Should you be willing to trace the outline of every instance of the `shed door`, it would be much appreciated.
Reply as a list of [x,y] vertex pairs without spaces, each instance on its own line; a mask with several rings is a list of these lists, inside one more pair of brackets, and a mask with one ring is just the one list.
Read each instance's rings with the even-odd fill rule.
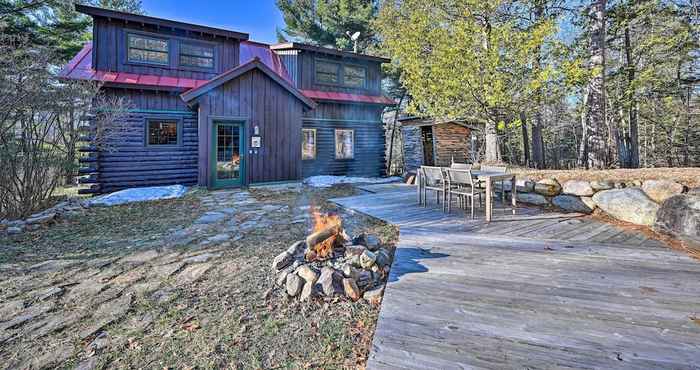
[[435,162],[434,158],[433,133],[432,126],[422,126],[421,129],[422,144],[423,150],[423,165],[430,166],[434,166]]
[[241,186],[244,182],[245,169],[244,152],[244,137],[243,124],[234,122],[220,122],[214,121],[213,126],[212,166],[211,170],[212,182],[214,188]]

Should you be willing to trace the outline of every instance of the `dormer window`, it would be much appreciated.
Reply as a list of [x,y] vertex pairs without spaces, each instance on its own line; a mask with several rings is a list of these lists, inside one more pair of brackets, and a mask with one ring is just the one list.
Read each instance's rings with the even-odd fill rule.
[[167,39],[158,38],[141,35],[129,34],[128,37],[128,61],[131,62],[164,65],[169,65],[169,43]]
[[214,68],[214,47],[184,43],[180,44],[180,66],[203,68],[209,69]]
[[339,84],[339,78],[340,64],[321,60],[316,60],[315,65],[316,69],[315,72],[316,82],[324,84]]
[[366,68],[362,66],[344,65],[343,68],[343,85],[348,87],[359,88],[365,88],[366,82]]

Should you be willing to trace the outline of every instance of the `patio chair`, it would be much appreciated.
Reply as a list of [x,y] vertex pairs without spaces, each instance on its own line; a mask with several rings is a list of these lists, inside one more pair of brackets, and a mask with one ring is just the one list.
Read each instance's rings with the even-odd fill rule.
[[485,194],[485,190],[478,188],[470,170],[450,169],[452,168],[446,170],[447,176],[447,188],[448,192],[447,207],[447,212],[451,212],[452,195],[456,195],[462,208],[466,209],[466,205],[467,199],[469,199],[471,212],[471,218],[474,219],[475,210],[474,203],[474,199],[477,195],[479,198],[479,205],[482,205],[482,194]]
[[442,195],[443,203],[443,211],[445,208],[446,190],[445,192],[446,181],[442,167],[421,166],[422,176],[422,195],[423,199],[421,203],[427,207],[427,191],[434,191],[436,194],[436,198],[437,204],[440,204],[440,198]]

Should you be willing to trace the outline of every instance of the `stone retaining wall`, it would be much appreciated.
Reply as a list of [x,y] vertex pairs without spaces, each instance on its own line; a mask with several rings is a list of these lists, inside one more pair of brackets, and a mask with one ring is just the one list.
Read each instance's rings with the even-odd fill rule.
[[[517,180],[518,202],[559,209],[568,212],[575,212],[589,214],[598,209],[616,219],[639,225],[645,225],[674,235],[692,244],[700,246],[700,189],[691,190],[682,184],[667,180],[599,181],[571,180],[560,183],[555,177],[534,182],[527,180]],[[511,186],[506,184],[506,191]]]

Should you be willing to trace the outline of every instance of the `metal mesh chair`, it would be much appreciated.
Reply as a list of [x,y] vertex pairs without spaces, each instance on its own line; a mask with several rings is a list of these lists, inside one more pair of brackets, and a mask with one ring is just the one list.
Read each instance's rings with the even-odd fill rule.
[[474,219],[475,210],[474,203],[474,198],[478,195],[480,206],[482,203],[482,199],[481,194],[485,194],[485,190],[478,188],[470,170],[462,170],[450,168],[446,170],[447,178],[447,191],[448,197],[447,202],[447,211],[450,212],[452,200],[452,196],[456,195],[462,208],[466,209],[467,198],[470,202],[471,218]]
[[469,170],[473,169],[471,164],[463,163],[458,163],[452,162],[454,163],[451,163],[450,169]]
[[436,201],[439,205],[441,196],[443,201],[443,210],[445,209],[446,189],[446,181],[442,167],[421,166],[422,176],[422,200],[421,204],[427,205],[427,191],[434,191],[436,194]]

